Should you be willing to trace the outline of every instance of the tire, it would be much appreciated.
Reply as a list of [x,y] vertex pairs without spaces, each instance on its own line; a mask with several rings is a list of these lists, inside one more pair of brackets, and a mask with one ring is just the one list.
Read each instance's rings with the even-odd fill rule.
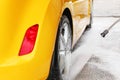
[[70,68],[71,56],[72,40],[72,32],[70,22],[67,16],[63,15],[59,24],[59,27],[57,36],[55,48],[52,61],[51,66],[50,74],[48,78],[48,80],[69,80],[69,76],[68,78]]

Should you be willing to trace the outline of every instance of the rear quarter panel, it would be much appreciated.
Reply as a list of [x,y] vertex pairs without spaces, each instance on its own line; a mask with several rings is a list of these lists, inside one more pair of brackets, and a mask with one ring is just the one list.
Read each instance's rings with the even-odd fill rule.
[[[1,9],[0,16],[0,36],[2,36],[0,40],[0,64],[0,80],[44,80],[46,79],[49,73],[50,66],[51,62],[52,55],[54,50],[55,40],[56,40],[57,30],[60,18],[60,11],[57,10],[57,7],[55,8],[53,5],[57,3],[53,0],[9,0],[0,0],[0,11]],[[34,24],[39,24],[39,28],[36,43],[34,49],[30,54],[22,56],[18,56],[21,45],[25,34],[26,30]],[[58,7],[58,8],[62,8],[60,7]],[[7,78],[6,76],[7,74]]]

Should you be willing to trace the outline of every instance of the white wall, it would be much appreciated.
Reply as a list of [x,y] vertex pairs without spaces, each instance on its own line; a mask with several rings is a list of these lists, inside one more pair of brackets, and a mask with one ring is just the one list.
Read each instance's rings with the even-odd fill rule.
[[94,13],[93,11],[94,15],[95,16],[120,16],[120,0],[94,0]]

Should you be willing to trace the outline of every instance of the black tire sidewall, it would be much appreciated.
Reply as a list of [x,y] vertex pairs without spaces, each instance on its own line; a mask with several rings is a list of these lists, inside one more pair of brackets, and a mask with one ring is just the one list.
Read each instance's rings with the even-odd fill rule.
[[[59,52],[57,51],[58,50],[58,39],[59,39],[59,35],[60,35],[60,28],[62,26],[62,24],[67,21],[68,24],[69,24],[69,27],[71,27],[70,23],[69,18],[65,15],[62,16],[59,24],[58,31],[57,31],[56,43],[55,43],[55,49],[54,49],[54,52],[52,57],[51,68],[50,68],[50,73],[49,73],[49,76],[47,80],[62,80],[61,74],[60,74],[60,69],[59,69],[58,53],[57,52]],[[72,32],[71,29],[70,30]],[[72,35],[71,35],[72,36]],[[71,38],[72,38],[72,37]],[[72,40],[71,40],[72,41]],[[72,42],[71,43],[72,43]]]

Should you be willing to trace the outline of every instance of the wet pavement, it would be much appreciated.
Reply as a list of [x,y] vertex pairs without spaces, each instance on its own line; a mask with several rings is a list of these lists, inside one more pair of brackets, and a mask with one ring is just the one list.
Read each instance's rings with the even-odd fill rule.
[[120,80],[120,71],[119,66],[120,68],[120,22],[118,23],[111,29],[109,34],[104,38],[101,37],[100,34],[102,32],[115,22],[115,21],[119,19],[119,17],[95,17],[93,21],[93,27],[85,32],[81,38],[78,42],[74,49],[73,55],[72,57],[72,61],[71,72],[70,74],[71,80]]

